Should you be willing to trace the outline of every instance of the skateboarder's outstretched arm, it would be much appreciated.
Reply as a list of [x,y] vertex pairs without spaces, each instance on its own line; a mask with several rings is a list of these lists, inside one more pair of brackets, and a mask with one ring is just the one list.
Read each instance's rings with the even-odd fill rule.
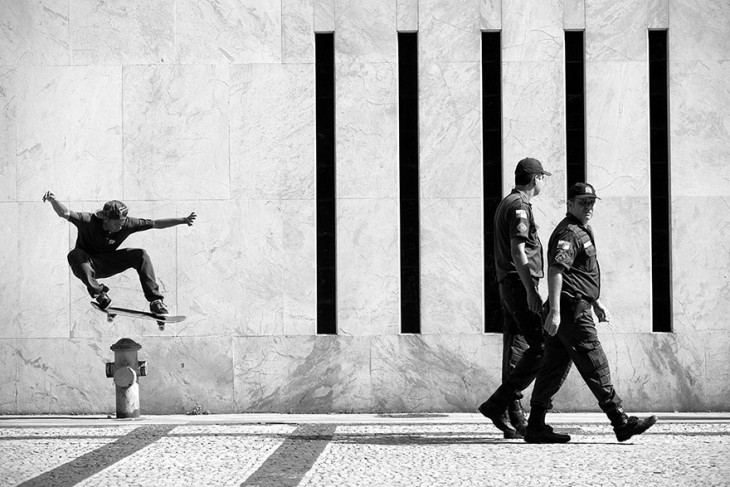
[[51,191],[47,191],[42,198],[43,202],[49,201],[51,204],[54,210],[58,215],[58,216],[67,220],[69,219],[70,212],[68,208],[62,203],[56,200],[55,195]]
[[193,211],[189,216],[180,218],[175,218],[157,219],[152,221],[154,229],[162,229],[172,227],[178,225],[186,224],[191,227],[197,216]]

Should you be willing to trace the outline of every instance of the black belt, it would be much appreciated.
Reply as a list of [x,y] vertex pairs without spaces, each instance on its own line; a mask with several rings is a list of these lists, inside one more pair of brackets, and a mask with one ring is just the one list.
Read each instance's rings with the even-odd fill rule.
[[575,302],[580,301],[584,301],[590,304],[594,303],[596,299],[580,294],[573,295],[564,291],[561,293],[568,299]]

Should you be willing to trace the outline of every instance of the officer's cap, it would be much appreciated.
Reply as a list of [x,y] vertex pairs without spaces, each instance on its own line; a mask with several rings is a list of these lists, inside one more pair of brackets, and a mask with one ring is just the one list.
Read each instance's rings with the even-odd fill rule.
[[521,160],[518,163],[515,170],[515,175],[519,176],[519,175],[542,174],[549,176],[553,174],[544,170],[542,165],[540,161],[536,159],[527,157]]
[[597,199],[601,199],[597,195],[593,186],[587,183],[577,182],[571,186],[568,190],[568,199],[571,199],[585,197],[592,197]]

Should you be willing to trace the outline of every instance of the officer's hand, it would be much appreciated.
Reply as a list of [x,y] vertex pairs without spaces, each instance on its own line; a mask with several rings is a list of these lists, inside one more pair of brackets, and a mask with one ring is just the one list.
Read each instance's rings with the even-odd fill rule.
[[43,202],[45,202],[49,200],[53,200],[55,199],[55,195],[50,191],[47,191],[44,195],[42,199]]
[[543,299],[539,294],[537,290],[533,290],[528,293],[527,299],[528,297],[528,307],[533,313],[540,314],[543,306]]
[[194,221],[195,220],[197,216],[194,211],[189,216],[184,219],[186,224],[189,226],[192,226]]
[[606,322],[606,323],[611,321],[611,317],[609,312],[607,308],[603,306],[600,302],[596,301],[593,305],[593,309],[600,323]]
[[550,336],[554,336],[557,332],[561,321],[560,316],[560,312],[551,308],[543,324],[544,331]]

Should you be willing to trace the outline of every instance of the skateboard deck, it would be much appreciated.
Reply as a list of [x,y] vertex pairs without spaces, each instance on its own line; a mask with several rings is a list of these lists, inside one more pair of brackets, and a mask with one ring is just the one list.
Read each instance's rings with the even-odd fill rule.
[[185,320],[187,316],[173,315],[160,315],[145,311],[116,307],[111,306],[104,310],[96,302],[92,301],[91,304],[97,310],[107,315],[107,321],[112,322],[116,316],[125,316],[135,318],[151,320],[156,321],[160,330],[164,330],[166,323],[177,323]]

